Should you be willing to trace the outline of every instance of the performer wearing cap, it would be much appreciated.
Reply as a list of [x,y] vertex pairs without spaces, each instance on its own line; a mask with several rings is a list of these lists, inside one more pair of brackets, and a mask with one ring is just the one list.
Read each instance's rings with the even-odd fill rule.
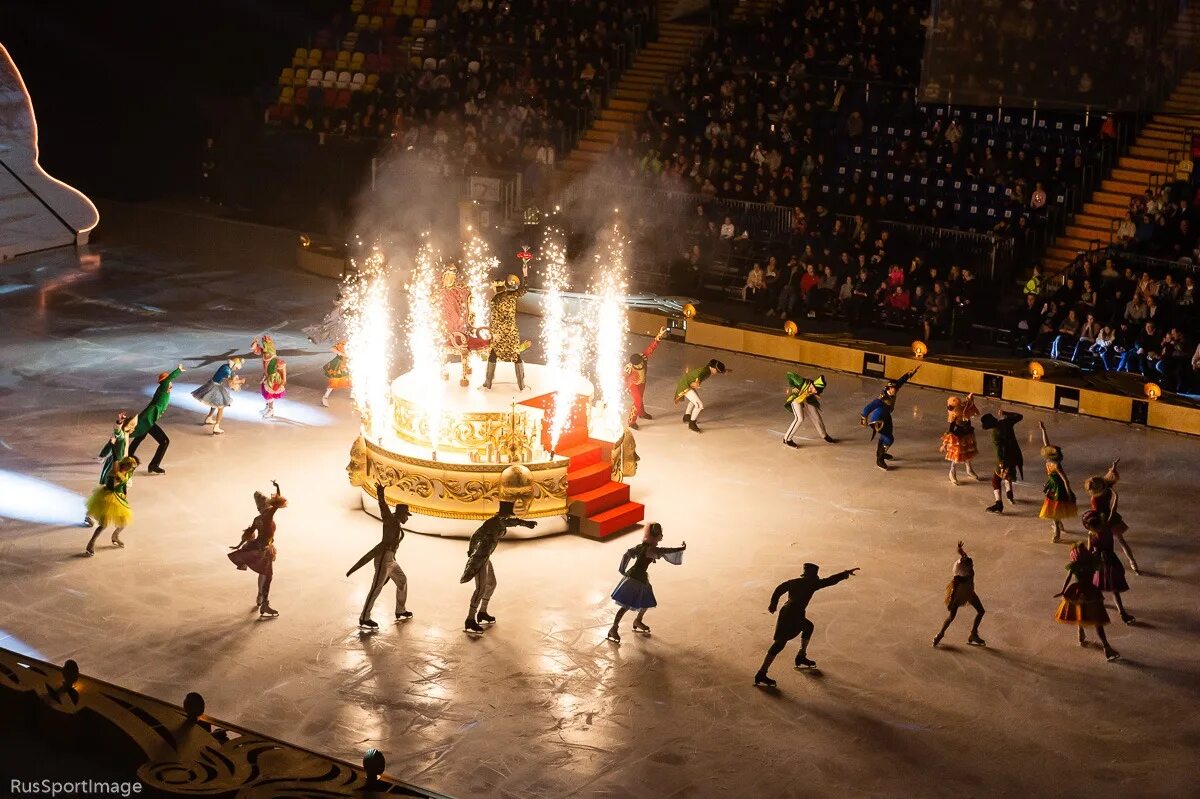
[[[513,363],[519,390],[525,390],[524,369],[521,354],[527,347],[521,340],[516,320],[517,312],[517,300],[526,293],[527,287],[523,278],[511,273],[504,281],[492,284],[497,291],[490,301],[490,321],[491,345],[483,388],[491,389],[495,374],[497,359]],[[528,276],[528,263],[522,266],[522,276]]]
[[650,635],[651,630],[643,621],[646,611],[658,605],[648,577],[648,567],[660,558],[675,565],[681,565],[683,552],[687,549],[685,540],[680,547],[660,547],[663,537],[661,523],[650,523],[642,543],[627,550],[618,569],[623,578],[611,594],[612,599],[619,605],[613,624],[607,634],[607,640],[620,644],[619,625],[622,618],[630,609],[637,612],[633,625],[634,632]]
[[323,372],[327,379],[327,388],[321,400],[322,406],[328,407],[328,400],[332,392],[337,389],[350,388],[351,384],[351,377],[345,351],[345,341],[338,341],[331,349],[335,354],[334,358],[323,365]]
[[728,371],[722,361],[711,359],[707,366],[685,371],[678,381],[674,400],[676,404],[685,399],[687,400],[687,407],[683,417],[683,422],[688,424],[689,429],[695,432],[702,432],[697,423],[698,416],[705,407],[697,392],[701,384],[711,376],[719,373],[723,374]]
[[385,498],[385,487],[377,481],[376,494],[383,528],[381,541],[367,553],[346,573],[347,577],[369,562],[374,561],[374,576],[359,618],[359,626],[373,630],[378,629],[378,624],[371,619],[371,612],[377,598],[388,581],[392,581],[396,588],[396,605],[395,616],[397,621],[406,621],[414,615],[406,609],[407,589],[407,577],[395,559],[399,543],[403,540],[405,532],[402,526],[411,516],[407,504],[397,504],[394,511],[388,508]]
[[794,414],[794,419],[784,436],[784,444],[795,449],[799,446],[792,440],[804,420],[806,407],[812,417],[813,423],[818,433],[826,443],[832,443],[836,441],[828,435],[820,409],[819,397],[827,386],[825,376],[821,375],[812,380],[792,372],[787,372],[787,380],[789,388],[784,405]]
[[192,392],[193,398],[210,409],[201,426],[214,424],[212,434],[217,435],[224,433],[220,426],[226,408],[232,404],[232,391],[238,390],[245,381],[234,373],[243,366],[243,358],[233,357],[217,369],[212,378]]
[[265,407],[261,414],[265,418],[274,417],[274,402],[286,396],[286,383],[287,379],[285,362],[277,356],[277,350],[272,338],[265,334],[252,342],[252,352],[261,356],[263,372],[260,382],[260,393],[265,401]]
[[[995,414],[984,414],[981,418],[981,426],[986,430],[990,430],[997,457],[997,462],[1005,468],[1006,476],[1003,481],[1004,492],[1010,504],[1015,504],[1012,482],[1014,477],[1023,480],[1023,455],[1015,431],[1015,425],[1024,419],[1021,414],[1009,412],[1002,407]],[[997,496],[997,504],[1001,501]]]
[[986,647],[986,643],[979,635],[979,626],[986,610],[975,592],[973,561],[963,549],[963,541],[958,541],[957,548],[959,557],[954,566],[952,579],[946,589],[946,603],[949,615],[933,640],[933,646],[937,647],[943,638],[946,631],[955,618],[959,608],[969,604],[975,609],[976,615],[972,629],[968,638],[968,644]]
[[627,419],[627,426],[634,430],[638,430],[637,420],[640,418],[649,420],[654,418],[644,410],[644,392],[646,381],[646,368],[649,359],[655,351],[659,343],[667,334],[667,327],[662,327],[654,338],[642,352],[630,355],[629,362],[624,366],[625,383],[631,401],[631,405]]
[[484,521],[470,539],[467,563],[459,583],[465,583],[474,578],[475,588],[470,601],[469,612],[464,625],[464,632],[476,635],[483,633],[482,624],[494,625],[496,618],[488,614],[488,604],[497,584],[494,569],[489,558],[509,527],[522,526],[533,529],[537,523],[518,518],[514,515],[515,505],[513,501],[501,501],[497,513]]
[[138,447],[148,434],[157,442],[156,451],[149,463],[147,469],[149,473],[162,474],[166,471],[160,467],[171,440],[157,423],[169,404],[172,385],[184,370],[183,364],[179,364],[174,371],[160,373],[158,377],[158,385],[150,402],[138,416],[136,425],[132,433],[129,455],[135,455]]
[[815,667],[815,662],[807,658],[807,649],[815,626],[806,616],[806,609],[815,592],[847,579],[858,571],[857,567],[838,573],[826,578],[820,578],[818,564],[804,563],[802,576],[782,583],[774,590],[768,611],[775,614],[779,600],[787,593],[788,598],[778,617],[773,642],[767,652],[761,667],[755,676],[754,684],[775,687],[776,681],[768,677],[768,671],[774,659],[796,635],[801,635],[801,647],[795,661],[796,669]]
[[894,459],[887,451],[894,442],[892,413],[894,409],[898,392],[916,373],[920,366],[894,380],[888,381],[879,397],[863,408],[861,415],[860,424],[872,427],[872,438],[879,437],[876,450],[876,466],[884,471],[888,469],[887,461]]

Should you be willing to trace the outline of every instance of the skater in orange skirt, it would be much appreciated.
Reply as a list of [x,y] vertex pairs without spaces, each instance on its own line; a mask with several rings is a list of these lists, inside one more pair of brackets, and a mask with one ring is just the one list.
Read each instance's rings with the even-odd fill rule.
[[1039,518],[1052,521],[1053,543],[1059,542],[1064,529],[1063,521],[1075,518],[1077,514],[1076,499],[1063,466],[1063,454],[1061,448],[1050,444],[1044,423],[1039,423],[1042,432],[1043,446],[1041,453],[1045,461],[1045,467],[1047,478],[1044,488],[1045,499],[1039,513]]
[[971,462],[978,453],[976,439],[971,419],[980,414],[973,400],[973,394],[968,394],[965,398],[951,397],[947,400],[947,409],[948,431],[943,435],[940,450],[950,464],[949,471],[949,481],[958,486],[957,469],[958,464],[965,464],[967,475],[973,480],[979,480]]
[[323,371],[327,379],[327,387],[320,404],[327,407],[329,398],[333,391],[339,389],[349,389],[351,385],[351,377],[345,351],[345,341],[339,341],[331,348],[336,356],[323,366]]
[[1062,590],[1054,596],[1062,598],[1055,614],[1056,622],[1077,625],[1080,646],[1088,646],[1084,627],[1094,627],[1107,659],[1111,662],[1120,658],[1119,653],[1109,644],[1103,627],[1110,621],[1104,606],[1103,593],[1092,583],[1099,564],[1097,560],[1085,544],[1081,542],[1071,548],[1070,561],[1067,565],[1068,574]]

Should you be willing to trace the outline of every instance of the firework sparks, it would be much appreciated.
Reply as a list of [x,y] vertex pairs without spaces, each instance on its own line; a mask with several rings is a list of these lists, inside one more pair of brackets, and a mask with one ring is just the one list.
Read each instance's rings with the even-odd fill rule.
[[345,349],[349,368],[352,375],[352,398],[362,420],[363,432],[378,441],[387,429],[390,414],[389,381],[392,350],[391,315],[388,300],[387,262],[377,246],[361,264],[355,264],[358,274],[345,282],[341,304],[348,333]]
[[564,296],[568,283],[565,250],[562,233],[556,229],[548,229],[542,248],[542,270],[545,295],[541,325],[542,343],[547,365],[552,371],[558,389],[555,393],[551,410],[550,436],[550,450],[554,452],[570,419],[575,400],[575,389],[582,364],[586,341],[576,325],[567,326]]
[[614,224],[608,233],[605,254],[596,256],[597,273],[593,281],[595,298],[592,308],[597,400],[593,405],[591,426],[598,436],[610,440],[615,440],[623,433],[625,393],[623,379],[623,368],[626,346],[626,312],[624,303],[626,288],[625,240],[618,226]]
[[488,326],[490,311],[488,291],[490,285],[490,273],[500,264],[499,260],[492,255],[486,242],[476,235],[464,246],[465,282],[470,289],[470,312],[476,327]]
[[439,447],[443,425],[443,414],[442,345],[446,338],[437,304],[439,282],[436,251],[426,242],[419,248],[414,269],[407,288],[409,307],[407,326],[407,339],[414,371],[427,388],[421,408],[431,447],[436,456]]

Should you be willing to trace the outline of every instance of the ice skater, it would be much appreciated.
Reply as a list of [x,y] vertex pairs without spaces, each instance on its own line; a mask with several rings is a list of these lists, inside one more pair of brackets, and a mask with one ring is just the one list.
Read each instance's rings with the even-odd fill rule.
[[917,367],[895,380],[888,381],[879,397],[866,405],[861,412],[860,424],[872,427],[872,440],[878,435],[876,451],[876,464],[879,469],[888,470],[887,462],[894,458],[887,452],[894,443],[893,413],[899,390],[916,374],[920,367]]
[[999,514],[1003,513],[1003,500],[1006,489],[1011,498],[1011,473],[1008,465],[1003,462],[998,462],[991,478],[994,503],[984,508],[987,512]]
[[972,461],[978,453],[976,438],[971,419],[979,413],[972,394],[968,394],[965,398],[951,397],[947,399],[947,413],[948,431],[943,435],[940,449],[949,463],[949,481],[958,486],[957,468],[959,464],[965,464],[967,476],[976,481],[980,479],[973,468]]
[[980,418],[983,429],[991,431],[992,438],[998,463],[1005,466],[1008,476],[1004,486],[1005,496],[1010,504],[1015,504],[1013,489],[1013,479],[1023,480],[1023,455],[1015,431],[1015,425],[1024,419],[1021,414],[1008,412],[1001,406],[995,414],[985,414]]
[[261,415],[265,418],[273,417],[275,412],[274,407],[276,401],[286,396],[287,373],[285,361],[278,357],[275,343],[269,335],[265,334],[252,342],[252,352],[262,358],[262,376],[260,380],[260,394],[266,403]]
[[1088,545],[1096,561],[1096,570],[1092,584],[1103,593],[1111,593],[1123,622],[1129,626],[1137,619],[1126,610],[1121,595],[1129,590],[1125,569],[1115,551],[1112,527],[1106,525],[1102,514],[1094,510],[1088,510],[1083,513],[1081,521],[1089,536]]
[[232,392],[240,389],[245,380],[235,373],[242,368],[243,358],[233,357],[217,369],[212,378],[192,392],[193,399],[210,408],[201,426],[213,425],[212,434],[219,435],[223,433],[221,426],[225,409],[231,405],[233,400]]
[[657,348],[660,342],[667,334],[667,327],[662,327],[654,338],[641,353],[632,354],[624,368],[626,389],[630,399],[631,405],[627,419],[627,426],[634,430],[638,430],[637,419],[643,419],[652,420],[652,416],[646,412],[644,404],[644,392],[647,376],[647,367],[648,361]]
[[856,574],[857,567],[820,579],[818,564],[804,563],[802,576],[782,583],[773,592],[768,611],[775,614],[779,599],[786,593],[788,598],[777,618],[774,640],[767,652],[764,660],[754,679],[754,684],[775,687],[776,682],[767,675],[774,659],[796,635],[801,635],[801,648],[795,659],[795,667],[799,669],[816,667],[816,663],[807,658],[807,650],[815,625],[806,617],[806,609],[815,592],[840,582]]
[[1092,583],[1099,563],[1084,543],[1077,543],[1072,547],[1067,567],[1068,573],[1062,589],[1055,597],[1062,597],[1054,617],[1056,621],[1077,626],[1080,647],[1087,647],[1085,627],[1094,627],[1108,661],[1117,661],[1121,656],[1110,644],[1105,634],[1104,627],[1109,621],[1102,592]]
[[792,448],[800,447],[793,439],[805,418],[806,410],[811,417],[817,432],[826,443],[835,443],[834,439],[828,435],[821,412],[819,398],[826,386],[826,378],[821,374],[814,381],[793,372],[788,372],[786,378],[789,386],[784,405],[793,415],[793,419],[784,436],[783,443]]
[[339,341],[330,349],[335,353],[335,357],[323,365],[323,372],[327,380],[326,390],[321,400],[322,406],[328,407],[330,396],[334,390],[351,388],[351,379],[348,362],[345,351],[345,341]]
[[470,600],[469,612],[464,624],[464,632],[475,635],[483,634],[483,624],[492,625],[497,619],[488,613],[488,605],[497,585],[495,573],[490,559],[499,541],[510,527],[521,526],[533,529],[537,522],[520,519],[514,515],[515,503],[510,501],[500,501],[497,513],[483,522],[470,539],[467,563],[459,583],[475,580],[475,587]]
[[[128,417],[125,411],[120,411],[116,418],[111,436],[97,456],[103,459],[98,485],[104,486],[115,465],[127,456],[131,435],[137,424],[137,417]],[[95,523],[95,519],[89,514],[85,513],[84,526],[92,527]]]
[[663,536],[661,523],[650,523],[642,543],[627,550],[622,558],[619,570],[623,578],[612,592],[611,597],[620,606],[606,637],[610,641],[620,644],[619,626],[621,619],[630,609],[637,612],[632,628],[634,632],[649,635],[652,630],[643,622],[646,611],[657,606],[656,598],[648,577],[648,567],[659,558],[675,565],[681,565],[683,552],[687,549],[685,540],[680,547],[660,547]]
[[257,491],[253,493],[258,514],[252,522],[243,532],[241,540],[226,557],[241,570],[251,569],[258,574],[258,589],[255,606],[262,618],[275,618],[280,614],[269,605],[269,593],[273,577],[273,565],[277,554],[274,542],[276,530],[274,515],[281,508],[287,507],[287,500],[283,497],[278,482],[271,481],[276,493],[269,497]]
[[[495,374],[497,361],[502,360],[513,363],[519,391],[525,390],[524,367],[521,355],[528,345],[521,340],[517,320],[517,300],[527,292],[526,281],[514,274],[509,274],[504,282],[492,284],[497,291],[490,301],[490,323],[491,345],[488,357],[483,388],[491,390]],[[528,277],[528,264],[522,267],[522,275]]]
[[1141,574],[1136,560],[1125,538],[1125,534],[1129,529],[1118,510],[1118,500],[1116,485],[1120,478],[1118,469],[1119,457],[1109,468],[1103,477],[1091,477],[1084,486],[1090,496],[1090,508],[1100,514],[1109,534],[1121,547],[1129,562],[1129,567],[1137,574]]
[[185,370],[181,363],[171,372],[162,372],[158,377],[158,385],[150,402],[137,417],[137,422],[132,434],[129,455],[135,455],[138,448],[147,435],[156,440],[157,448],[147,467],[148,472],[161,475],[166,471],[161,467],[161,463],[169,446],[170,440],[163,429],[159,426],[158,421],[168,407],[173,383]]
[[318,323],[302,329],[311,343],[319,345],[328,342],[336,342],[346,340],[348,333],[343,308],[344,292],[342,286],[338,286],[334,304],[331,311]]
[[396,561],[396,551],[405,534],[402,526],[410,517],[409,507],[405,504],[396,504],[394,511],[388,508],[385,498],[385,486],[376,482],[377,498],[382,524],[382,537],[380,542],[366,554],[346,573],[347,577],[369,562],[374,562],[374,575],[358,622],[360,627],[372,630],[378,629],[378,624],[370,618],[375,601],[389,580],[394,583],[396,590],[396,602],[395,617],[397,621],[407,621],[414,615],[406,609],[407,591],[407,577]]
[[1070,486],[1063,464],[1063,453],[1061,447],[1050,444],[1044,423],[1039,423],[1043,444],[1041,454],[1045,461],[1046,481],[1043,487],[1045,499],[1039,512],[1039,518],[1052,521],[1052,543],[1058,543],[1065,529],[1062,521],[1075,518],[1077,514],[1076,497]]
[[128,500],[128,488],[139,462],[137,458],[130,456],[121,459],[114,464],[105,477],[103,483],[95,489],[86,504],[88,516],[96,521],[97,525],[86,546],[84,555],[88,557],[94,556],[95,542],[106,528],[112,527],[111,542],[115,548],[123,548],[124,544],[120,539],[121,532],[132,523],[133,517],[132,510]]
[[975,592],[973,561],[963,549],[963,541],[957,543],[958,560],[954,564],[952,580],[946,587],[946,604],[948,611],[948,616],[933,641],[933,646],[937,647],[942,640],[947,629],[956,617],[959,608],[969,604],[976,610],[976,616],[967,643],[972,645],[986,646],[986,642],[979,635],[979,627],[986,610]]
[[698,417],[705,407],[698,393],[701,384],[713,375],[731,372],[721,361],[712,358],[707,366],[685,371],[678,381],[674,400],[676,404],[686,399],[687,403],[686,409],[683,415],[683,422],[688,425],[689,429],[698,433],[702,432],[697,423]]

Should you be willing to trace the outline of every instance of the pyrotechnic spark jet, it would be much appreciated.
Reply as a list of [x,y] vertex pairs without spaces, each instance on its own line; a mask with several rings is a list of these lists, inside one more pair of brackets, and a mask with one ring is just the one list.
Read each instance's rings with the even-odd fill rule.
[[562,232],[556,228],[548,228],[542,247],[542,262],[541,269],[545,294],[541,327],[543,349],[546,359],[546,365],[557,372],[562,372],[565,343],[565,307],[563,293],[568,286],[566,256]]
[[596,386],[599,401],[593,404],[592,426],[598,434],[614,441],[623,433],[625,392],[623,378],[626,344],[626,313],[624,301],[627,292],[625,255],[626,241],[615,223],[608,234],[605,256],[596,255],[597,273],[594,279],[594,320],[592,327],[594,342]]
[[488,326],[489,321],[490,306],[488,293],[491,271],[501,263],[491,255],[487,243],[476,235],[464,246],[465,274],[466,284],[471,288],[470,311],[476,327]]
[[407,289],[409,305],[409,314],[407,322],[407,339],[414,371],[426,388],[422,395],[421,410],[434,454],[438,451],[443,425],[443,382],[442,378],[443,344],[446,338],[437,304],[439,282],[436,253],[430,244],[424,242],[418,250],[415,266]]
[[582,368],[589,346],[586,330],[580,324],[564,324],[562,334],[562,358],[555,377],[557,388],[553,401],[550,431],[551,452],[556,451],[559,440],[570,422],[577,395],[575,391],[582,377]]
[[372,439],[379,441],[386,431],[390,414],[389,383],[392,350],[391,313],[388,302],[387,263],[377,247],[361,264],[355,264],[357,275],[346,282],[341,303],[347,329],[346,354],[352,378],[351,395],[362,420],[362,431]]

